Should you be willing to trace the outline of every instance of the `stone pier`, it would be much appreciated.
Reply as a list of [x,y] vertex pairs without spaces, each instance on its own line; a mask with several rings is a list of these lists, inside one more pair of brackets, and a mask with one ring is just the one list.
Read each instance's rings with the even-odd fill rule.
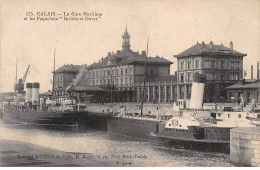
[[233,163],[238,166],[250,166],[259,167],[260,165],[260,127],[252,127],[248,128],[239,128],[231,129],[230,136],[230,158],[232,162]]

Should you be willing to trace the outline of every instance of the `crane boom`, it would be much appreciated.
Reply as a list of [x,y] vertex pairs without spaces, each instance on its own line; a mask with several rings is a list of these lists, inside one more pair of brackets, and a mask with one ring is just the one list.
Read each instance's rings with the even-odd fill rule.
[[30,65],[29,65],[23,77],[23,84],[25,82],[27,75],[29,71]]

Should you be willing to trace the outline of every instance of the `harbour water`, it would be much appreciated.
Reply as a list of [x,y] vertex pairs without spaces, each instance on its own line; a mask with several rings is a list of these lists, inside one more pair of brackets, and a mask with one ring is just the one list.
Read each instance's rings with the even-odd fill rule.
[[209,152],[187,150],[180,148],[175,148],[171,146],[166,146],[161,144],[138,140],[125,137],[121,137],[109,134],[105,131],[87,130],[89,131],[61,131],[38,129],[26,129],[6,127],[1,121],[0,124],[0,140],[13,140],[27,142],[61,151],[80,155],[84,154],[89,156],[93,155],[97,159],[108,159],[114,162],[120,166],[182,166],[208,166],[212,167],[219,166],[223,167],[230,166],[235,166],[230,161],[229,154]]

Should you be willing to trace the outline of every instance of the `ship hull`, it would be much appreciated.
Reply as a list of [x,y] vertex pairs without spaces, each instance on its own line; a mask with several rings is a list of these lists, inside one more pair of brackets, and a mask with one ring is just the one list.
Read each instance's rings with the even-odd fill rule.
[[150,135],[151,132],[156,131],[157,131],[158,128],[163,128],[163,126],[160,122],[156,121],[146,120],[130,119],[121,117],[117,117],[109,116],[108,119],[108,132],[112,134],[115,134],[125,136],[142,139],[143,140],[155,141],[159,141],[161,140],[157,137]]
[[16,128],[40,128],[56,130],[84,130],[88,129],[107,130],[107,114],[98,114],[90,113],[86,111],[77,111],[55,112],[46,112],[38,111],[40,112],[30,111],[25,111],[23,112],[15,110],[3,110],[2,113],[2,118],[4,123],[8,126]]
[[165,132],[164,123],[157,120],[147,120],[135,118],[129,118],[109,116],[108,121],[108,131],[110,134],[130,137],[131,138],[137,138],[142,140],[146,140],[150,141],[163,143],[167,145],[170,145],[174,147],[179,147],[187,149],[191,149],[207,151],[212,151],[229,153],[229,141],[223,141],[198,139],[191,133],[185,133],[179,132],[173,133]]

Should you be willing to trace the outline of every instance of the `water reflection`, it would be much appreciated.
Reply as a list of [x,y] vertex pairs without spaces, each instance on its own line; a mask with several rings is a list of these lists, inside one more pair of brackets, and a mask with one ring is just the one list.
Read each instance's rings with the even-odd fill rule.
[[131,162],[130,166],[234,166],[230,163],[229,154],[215,153],[211,153],[181,149],[177,149],[172,147],[147,141],[137,140],[137,139],[113,135],[109,134],[105,131],[90,130],[84,131],[60,131],[54,130],[32,129],[21,129],[6,127],[4,124],[0,123],[0,139],[24,141],[62,151],[70,153],[75,153],[94,154],[125,162]]

